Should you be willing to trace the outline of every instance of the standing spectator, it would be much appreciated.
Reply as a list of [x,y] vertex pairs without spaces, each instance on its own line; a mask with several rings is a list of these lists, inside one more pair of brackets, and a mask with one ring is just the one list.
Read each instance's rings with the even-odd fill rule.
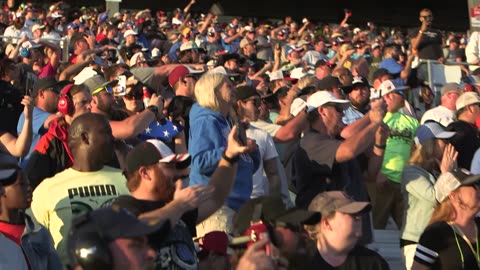
[[423,115],[421,119],[421,124],[423,124],[430,120],[436,121],[446,127],[451,123],[454,122],[456,109],[456,102],[458,98],[462,92],[459,84],[455,83],[446,83],[441,89],[441,104],[434,108],[427,110]]
[[[0,267],[7,269],[11,269],[28,270],[29,268],[22,250],[17,244],[2,233],[0,233],[0,242],[2,249],[2,255],[4,255],[0,261]],[[17,176],[16,169],[17,168],[16,161],[11,162],[11,157],[4,154],[0,154],[0,163],[5,164],[14,163],[14,166],[5,166],[0,169],[0,193],[3,197],[5,193],[5,186],[9,186],[17,180]]]
[[388,263],[377,253],[361,245],[358,242],[362,235],[362,221],[365,213],[369,212],[371,208],[370,204],[366,201],[357,201],[353,200],[347,195],[339,191],[331,191],[318,194],[309,205],[308,210],[321,213],[321,221],[314,225],[305,226],[309,235],[316,243],[316,249],[314,254],[309,263],[310,267],[307,269],[346,269],[385,270],[389,269]]
[[442,48],[443,42],[442,38],[442,34],[439,30],[432,28],[433,19],[433,15],[430,9],[421,9],[419,18],[421,25],[415,37],[412,38],[411,43],[412,48],[417,54],[420,59],[444,61],[444,57]]
[[[37,81],[34,85],[31,96],[34,100],[35,107],[33,108],[32,117],[32,130],[33,132],[31,145],[27,156],[21,160],[22,168],[26,168],[31,154],[40,139],[48,130],[50,123],[58,117],[56,114],[57,110],[57,105],[61,86],[55,78],[51,77],[47,77]],[[23,127],[26,115],[22,113],[18,121],[17,130],[20,133]]]
[[[4,154],[0,154],[0,175],[4,190],[1,197],[0,226],[0,233],[8,238],[19,246],[23,251],[31,270],[44,270],[51,269],[59,270],[63,269],[62,265],[53,245],[53,241],[49,232],[42,226],[32,220],[32,218],[25,211],[30,205],[32,197],[32,190],[28,179],[18,166],[18,160],[9,155]],[[7,256],[12,256],[13,254],[3,253]],[[6,265],[0,264],[2,268]],[[21,268],[11,268],[15,270]]]
[[[206,185],[221,158],[226,146],[227,137],[234,123],[230,115],[232,107],[236,101],[234,86],[227,76],[212,72],[207,72],[197,82],[195,89],[195,94],[197,101],[192,107],[190,114],[189,152],[192,156],[192,163],[190,169],[190,185]],[[228,232],[232,232],[233,217],[242,204],[249,199],[252,191],[252,176],[259,166],[259,153],[252,141],[248,140],[246,145],[249,149],[246,154],[239,156],[238,169],[232,190],[226,200],[226,204],[210,217],[196,227],[198,236],[202,236],[210,231],[218,230]]]
[[111,270],[132,269],[154,269],[155,263],[155,259],[157,255],[151,247],[147,237],[155,237],[156,241],[161,241],[165,236],[169,234],[169,223],[162,219],[140,221],[125,210],[114,207],[105,207],[82,215],[73,221],[73,225],[68,235],[68,245],[69,263],[70,269],[107,269]]
[[406,206],[404,210],[404,221],[401,230],[400,246],[402,250],[404,262],[408,270],[410,270],[412,265],[416,247],[421,234],[429,222],[436,204],[434,185],[440,173],[445,173],[456,168],[456,158],[458,154],[455,150],[452,145],[445,142],[455,134],[454,132],[449,132],[437,122],[429,121],[417,129],[415,138],[416,146],[410,157],[408,164],[403,171],[401,187],[404,200]]
[[454,137],[452,137],[450,141],[458,152],[458,166],[461,168],[470,168],[475,151],[480,147],[480,140],[478,130],[476,126],[476,120],[480,115],[480,98],[478,94],[474,92],[465,92],[456,100],[456,116],[457,120],[449,124],[447,128],[448,131],[455,131],[456,133]]
[[472,65],[479,65],[480,63],[480,32],[478,31],[473,31],[470,36],[469,39],[468,43],[465,49],[466,59],[467,62]]
[[67,263],[67,251],[65,239],[71,226],[72,218],[81,213],[90,211],[109,204],[111,200],[123,194],[130,194],[125,184],[125,179],[119,170],[103,165],[112,158],[113,150],[113,138],[111,129],[106,118],[100,114],[88,113],[75,118],[69,129],[68,143],[74,161],[72,167],[61,172],[50,178],[45,179],[34,191],[31,210],[36,220],[50,231],[57,250],[64,265]]
[[59,105],[61,116],[52,121],[47,132],[40,139],[36,145],[25,168],[25,172],[30,182],[33,190],[46,178],[51,177],[67,168],[71,167],[73,163],[73,158],[67,142],[68,132],[68,128],[74,119],[83,114],[90,112],[91,108],[91,99],[90,92],[82,85],[77,85],[69,84],[62,89]]
[[373,220],[375,229],[384,229],[390,216],[392,217],[398,228],[402,227],[404,204],[400,186],[402,173],[407,162],[410,156],[411,148],[413,144],[416,131],[419,125],[418,120],[399,111],[404,106],[405,96],[404,90],[408,87],[399,85],[390,80],[386,80],[380,85],[380,90],[387,105],[387,113],[382,121],[389,127],[390,133],[386,143],[383,147],[385,150],[383,162],[379,173],[376,180],[377,185],[376,190],[376,199],[373,204]]
[[480,221],[476,215],[480,209],[479,191],[478,187],[480,175],[474,175],[466,169],[459,168],[441,175],[435,184],[435,197],[440,204],[435,208],[430,224],[421,235],[416,251],[412,270],[429,269],[478,269],[478,254],[476,246],[480,239],[478,232]]
[[[271,136],[266,131],[248,125],[246,132],[247,137],[254,140],[257,144],[261,156],[259,167],[255,172],[252,178],[253,180],[253,188],[251,198],[255,198],[266,195],[280,195],[281,185],[287,185],[286,180],[283,184],[280,177],[279,170],[283,170],[283,168],[278,168],[277,165],[278,154]],[[249,121],[257,121],[259,116],[259,108],[262,102],[258,93],[253,87],[248,86],[237,87],[237,113],[242,122],[248,124]]]
[[149,140],[136,146],[127,156],[126,176],[128,189],[132,191],[132,196],[121,196],[114,201],[113,205],[126,209],[136,216],[144,218],[164,218],[170,220],[172,231],[165,239],[165,241],[156,242],[153,247],[162,256],[157,257],[158,269],[197,269],[198,265],[194,244],[192,238],[195,234],[195,226],[206,219],[223,205],[233,184],[238,162],[232,161],[248,148],[236,142],[235,127],[229,134],[227,147],[225,151],[226,158],[221,159],[207,185],[193,185],[189,187],[183,188],[182,183],[178,178],[183,177],[182,173],[190,165],[190,156],[186,154],[173,154],[167,146],[158,140]]
[[[375,144],[375,154],[379,156],[383,155],[383,148],[385,144],[386,135],[379,132],[384,113],[380,108],[368,113],[369,124],[358,133],[345,140],[337,139],[345,125],[342,121],[343,111],[349,106],[349,101],[339,99],[329,92],[325,91],[319,91],[309,97],[307,101],[309,113],[308,112],[309,129],[305,131],[294,157],[294,167],[297,193],[296,205],[303,208],[307,208],[312,199],[320,192],[331,190],[342,190],[351,196],[360,200],[369,200],[361,170],[357,157]],[[372,232],[369,218],[365,218],[363,223],[364,237],[362,243],[369,243],[372,239]]]

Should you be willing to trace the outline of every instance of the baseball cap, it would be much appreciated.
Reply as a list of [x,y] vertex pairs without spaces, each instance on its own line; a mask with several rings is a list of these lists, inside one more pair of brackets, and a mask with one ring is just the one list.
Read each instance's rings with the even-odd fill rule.
[[285,52],[285,56],[287,56],[291,53],[295,51],[296,52],[302,52],[304,50],[303,47],[298,47],[294,45],[288,45],[287,47],[286,45]]
[[172,70],[168,77],[168,81],[170,86],[173,87],[178,80],[187,75],[191,73],[190,72],[189,70],[186,66],[182,65],[180,65],[178,66]]
[[471,185],[477,183],[480,179],[480,175],[475,175],[471,172],[466,169],[462,168],[458,168],[451,171],[441,174],[438,179],[434,186],[435,192],[435,196],[438,202],[442,202],[448,197],[450,193],[458,188],[458,187]]
[[157,163],[176,163],[178,169],[183,169],[190,165],[191,158],[188,153],[180,154],[176,154],[171,151],[169,147],[159,140],[155,139],[150,139],[141,143],[136,146],[127,154],[126,159],[125,173],[130,174],[138,170],[140,167],[153,165]]
[[329,75],[318,81],[318,89],[321,90],[326,90],[331,88],[335,86],[340,86],[342,85],[340,81],[337,77],[331,76]]
[[256,44],[257,42],[257,40],[251,40],[245,37],[246,38],[243,38],[240,42],[240,48],[244,48],[246,46],[250,44]]
[[318,213],[296,208],[287,209],[279,196],[262,196],[254,199],[251,199],[244,204],[242,206],[238,211],[236,216],[234,219],[234,232],[239,235],[243,235],[254,220],[256,209],[261,208],[260,214],[259,218],[264,222],[269,222],[279,224],[290,224],[294,225],[301,224],[305,224],[314,225],[319,221],[321,217]]
[[103,90],[103,88],[111,87],[115,86],[118,82],[118,80],[107,81],[100,75],[95,75],[90,78],[84,81],[83,84],[88,88],[91,93],[91,95],[95,95]]
[[323,59],[319,59],[315,64],[314,67],[317,68],[321,66],[326,66],[332,69],[335,68],[336,64],[328,61],[328,60]]
[[32,97],[36,97],[38,94],[40,90],[44,90],[49,89],[57,93],[60,93],[61,88],[56,86],[60,85],[59,84],[59,83],[54,77],[44,77],[44,78],[37,80],[33,86],[32,92],[31,95]]
[[300,79],[308,74],[305,72],[303,67],[297,67],[299,68],[295,68],[290,71],[290,76],[289,74],[290,79]]
[[321,213],[322,217],[327,217],[331,215],[335,212],[338,212],[346,214],[353,214],[362,213],[370,210],[371,206],[369,202],[365,202],[355,201],[348,196],[342,191],[330,191],[326,192],[323,192],[314,197],[314,198],[309,205],[308,210],[312,211],[316,211]]
[[403,66],[401,65],[392,58],[386,58],[388,59],[384,59],[380,64],[379,68],[383,68],[387,70],[390,74],[396,74],[400,73],[403,69]]
[[237,87],[236,96],[237,100],[244,100],[250,97],[255,96],[259,96],[260,98],[260,95],[256,89],[251,86],[247,85],[243,86]]
[[210,251],[214,251],[214,252],[219,254],[226,255],[230,254],[232,251],[229,247],[230,240],[228,234],[222,231],[211,231],[202,237],[198,239],[200,249],[203,250]]
[[136,65],[138,63],[144,61],[142,62],[146,62],[146,59],[143,53],[144,52],[136,52],[130,59],[129,66],[132,67]]
[[[70,259],[72,263],[76,262],[76,257],[80,257],[90,262],[89,257],[99,256],[95,249],[99,244],[99,240],[103,243],[108,244],[116,239],[125,238],[132,238],[144,236],[155,237],[155,240],[163,240],[170,230],[170,221],[163,219],[151,219],[143,221],[139,219],[125,209],[115,206],[101,208],[85,213],[74,218],[72,222],[72,226],[68,234],[67,245]],[[97,240],[98,236],[102,239]],[[97,237],[92,237],[93,234]]]
[[125,37],[132,35],[136,35],[134,36],[139,35],[133,30],[129,29],[125,31],[124,34],[124,38],[127,38]]
[[456,92],[460,94],[462,93],[462,90],[459,84],[457,83],[446,83],[441,89],[441,94],[442,96],[446,94],[447,93],[452,92]]
[[421,144],[430,139],[436,138],[437,139],[448,139],[452,137],[456,134],[456,132],[446,131],[444,127],[440,124],[438,122],[432,121],[427,121],[427,122],[417,128],[416,135],[414,139],[415,143],[417,146]]
[[326,105],[324,104],[332,103],[342,105],[343,109],[347,109],[350,103],[348,100],[339,99],[332,94],[331,92],[327,91],[317,91],[317,92],[311,95],[307,100],[308,112],[310,112],[321,106]]
[[16,174],[19,169],[20,171],[20,167],[18,165],[19,160],[11,155],[6,153],[0,153],[0,185],[3,186],[7,186],[13,184],[16,180]]
[[341,88],[344,92],[348,94],[349,93],[353,90],[353,88],[359,85],[361,85],[370,86],[370,85],[367,78],[360,76],[354,76],[353,79],[352,84],[347,86],[341,86]]
[[32,31],[33,32],[39,29],[41,29],[45,28],[45,26],[40,24],[34,24],[31,29]]
[[474,104],[480,104],[480,98],[478,94],[474,92],[464,92],[466,93],[462,93],[458,98],[456,102],[456,109],[458,112],[461,108],[462,109],[467,106]]
[[405,96],[403,90],[408,89],[408,86],[402,85],[400,85],[398,81],[394,80],[386,80],[379,86],[380,96],[384,96],[387,94],[395,91],[400,93],[401,95]]

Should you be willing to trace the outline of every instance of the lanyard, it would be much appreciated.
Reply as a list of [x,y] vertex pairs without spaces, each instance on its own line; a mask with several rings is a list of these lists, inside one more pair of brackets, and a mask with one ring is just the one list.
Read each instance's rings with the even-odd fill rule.
[[452,222],[448,222],[454,232],[454,236],[456,241],[457,247],[460,253],[462,264],[462,269],[464,269],[464,257],[457,236],[457,234],[459,234],[467,244],[472,252],[475,256],[475,258],[480,269],[480,258],[478,232],[477,225],[475,224],[474,223],[475,227],[476,249],[474,249],[472,244],[470,241],[463,232],[457,225]]

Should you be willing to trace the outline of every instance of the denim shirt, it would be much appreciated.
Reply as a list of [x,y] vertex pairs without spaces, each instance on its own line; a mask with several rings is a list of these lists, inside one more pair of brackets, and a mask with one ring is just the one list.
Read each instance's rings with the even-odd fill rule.
[[21,246],[28,259],[30,265],[30,269],[35,270],[63,270],[63,267],[59,257],[54,247],[54,244],[51,236],[48,230],[44,227],[32,221],[31,217],[25,214],[25,220],[26,226],[21,238]]

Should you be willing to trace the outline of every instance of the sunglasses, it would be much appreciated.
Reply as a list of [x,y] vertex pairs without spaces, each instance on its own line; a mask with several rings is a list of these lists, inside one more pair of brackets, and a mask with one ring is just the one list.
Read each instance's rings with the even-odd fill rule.
[[141,100],[143,99],[143,95],[141,94],[137,94],[133,95],[131,94],[127,94],[123,97],[125,97],[125,99],[130,100]]
[[112,86],[106,86],[99,88],[95,90],[90,94],[95,95],[103,91],[104,90],[110,94],[114,93],[113,92],[113,90]]
[[331,107],[332,107],[339,113],[343,113],[344,111],[343,107],[336,105],[327,105]]
[[261,106],[262,101],[260,100],[262,99],[256,98],[254,99],[247,100],[247,102],[250,101],[252,101],[255,107],[257,107]]

